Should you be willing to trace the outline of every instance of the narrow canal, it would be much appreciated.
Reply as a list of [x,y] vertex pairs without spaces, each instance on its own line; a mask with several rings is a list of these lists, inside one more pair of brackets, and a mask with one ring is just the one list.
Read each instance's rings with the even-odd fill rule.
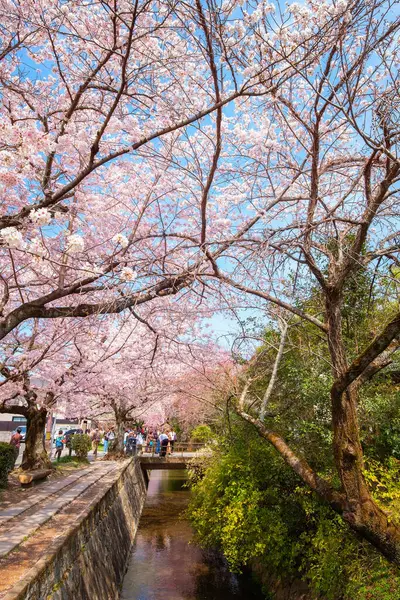
[[223,560],[208,556],[193,541],[193,534],[189,522],[182,516],[188,504],[190,493],[184,485],[186,480],[185,471],[152,471],[149,484],[146,503],[142,515],[121,595],[121,600],[261,600],[265,598],[260,589],[250,577],[237,576],[229,572]]

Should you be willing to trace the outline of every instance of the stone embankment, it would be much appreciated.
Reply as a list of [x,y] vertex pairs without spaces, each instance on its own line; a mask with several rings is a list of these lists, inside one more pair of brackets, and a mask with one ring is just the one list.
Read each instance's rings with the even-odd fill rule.
[[59,482],[41,485],[35,493],[15,506],[0,510],[0,599],[5,600],[63,600],[67,599],[92,600],[117,600],[146,495],[146,482],[138,459],[121,462],[98,462],[91,467],[74,474]]

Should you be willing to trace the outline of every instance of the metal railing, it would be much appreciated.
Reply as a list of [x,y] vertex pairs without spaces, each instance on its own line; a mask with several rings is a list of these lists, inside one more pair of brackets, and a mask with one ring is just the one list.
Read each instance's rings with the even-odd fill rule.
[[154,444],[151,446],[147,444],[142,446],[142,448],[137,448],[136,455],[147,457],[172,457],[189,458],[195,454],[206,446],[204,443],[184,442],[180,442],[176,441],[171,447],[170,442],[167,447],[161,447],[157,453],[158,446]]

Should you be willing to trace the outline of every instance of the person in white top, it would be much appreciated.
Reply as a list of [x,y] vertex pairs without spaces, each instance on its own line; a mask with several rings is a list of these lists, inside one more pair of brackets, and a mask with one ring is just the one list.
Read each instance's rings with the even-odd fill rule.
[[171,430],[169,433],[169,440],[170,452],[172,455],[174,448],[174,444],[177,438],[177,435],[174,430]]
[[126,444],[127,438],[129,433],[127,429],[124,434],[124,448],[126,448]]
[[108,453],[109,445],[111,442],[111,446],[115,438],[115,433],[113,429],[114,428],[109,428],[107,432],[104,435],[104,454],[106,454]]
[[142,435],[140,431],[137,435],[137,453],[140,454],[142,453],[144,440]]

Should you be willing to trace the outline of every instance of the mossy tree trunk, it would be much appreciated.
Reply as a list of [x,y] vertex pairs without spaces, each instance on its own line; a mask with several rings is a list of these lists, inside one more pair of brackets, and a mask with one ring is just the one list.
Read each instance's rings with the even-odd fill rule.
[[124,456],[124,440],[126,417],[126,412],[119,407],[116,401],[111,400],[111,405],[114,412],[115,420],[115,438],[112,444],[110,444],[108,454],[109,458],[115,458]]
[[26,470],[48,468],[52,465],[45,447],[45,435],[48,412],[45,408],[29,408],[26,414],[27,422],[27,431],[21,467]]

